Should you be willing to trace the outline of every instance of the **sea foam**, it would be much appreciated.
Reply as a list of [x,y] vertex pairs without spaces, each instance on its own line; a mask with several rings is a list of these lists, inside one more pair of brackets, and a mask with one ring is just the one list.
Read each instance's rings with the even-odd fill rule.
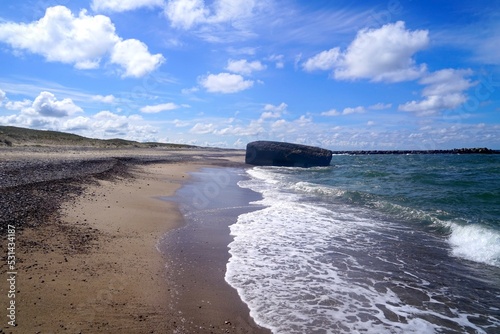
[[[310,202],[306,200],[307,194],[342,195],[335,189],[307,183],[296,183],[286,175],[293,169],[280,169],[276,170],[256,167],[248,171],[250,179],[239,183],[240,187],[248,188],[263,194],[263,199],[254,203],[267,206],[263,209],[239,215],[237,223],[230,226],[233,242],[229,245],[231,257],[227,265],[226,281],[235,288],[248,306],[255,321],[265,327],[272,329],[273,333],[341,333],[345,332],[398,333],[435,333],[450,324],[456,329],[486,333],[468,319],[475,314],[452,307],[445,286],[433,286],[425,271],[413,267],[413,263],[422,262],[424,269],[433,265],[420,260],[418,246],[432,236],[418,235],[409,228],[374,218],[367,209],[340,204]],[[446,242],[442,242],[429,252],[439,250],[445,254]],[[488,320],[499,327],[500,322],[493,318]],[[403,245],[415,253],[404,251]]]
[[450,222],[449,226],[451,233],[449,237],[449,241],[452,247],[452,254],[456,256],[464,258],[473,261],[485,263],[490,265],[500,267],[500,234],[498,231],[481,226],[475,225],[463,225]]

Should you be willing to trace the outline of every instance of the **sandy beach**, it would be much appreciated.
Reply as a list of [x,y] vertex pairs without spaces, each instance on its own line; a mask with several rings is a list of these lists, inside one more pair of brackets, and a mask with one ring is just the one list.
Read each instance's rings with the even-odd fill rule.
[[[161,197],[171,196],[189,177],[188,173],[206,166],[242,165],[243,157],[242,152],[207,151],[197,152],[187,150],[178,152],[154,151],[142,152],[142,163],[128,163],[124,173],[106,172],[86,177],[93,181],[82,184],[79,192],[60,201],[62,205],[44,221],[18,228],[15,235],[16,259],[15,327],[9,326],[5,317],[1,327],[5,333],[221,333],[252,333],[262,331],[251,322],[246,307],[220,276],[217,284],[223,293],[209,303],[216,310],[218,305],[232,305],[230,314],[216,311],[206,312],[196,307],[191,310],[196,314],[180,314],[173,300],[176,293],[174,284],[168,281],[165,265],[168,255],[160,253],[156,246],[165,233],[182,225],[184,221],[176,203],[162,200]],[[108,153],[99,152],[70,154],[63,152],[53,153],[41,152],[37,158],[52,161],[69,156],[76,160],[119,155],[125,161],[138,152],[114,152]],[[5,282],[0,288],[2,307],[7,308],[9,301],[6,297],[9,287]],[[22,161],[25,155],[13,151],[10,160],[4,154],[2,162]],[[8,267],[2,265],[2,276],[7,277]],[[2,254],[7,255],[6,244],[2,244]],[[196,296],[196,283],[189,288]],[[198,320],[185,324],[186,318]],[[197,321],[203,322],[203,330],[198,326]],[[232,296],[228,301],[227,294]]]

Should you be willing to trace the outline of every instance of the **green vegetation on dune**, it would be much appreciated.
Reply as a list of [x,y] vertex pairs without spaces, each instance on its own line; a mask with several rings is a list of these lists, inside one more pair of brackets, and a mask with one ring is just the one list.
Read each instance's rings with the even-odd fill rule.
[[77,146],[103,148],[189,148],[196,147],[189,145],[164,143],[150,142],[144,143],[116,138],[103,140],[99,139],[88,138],[74,134],[47,130],[38,130],[9,126],[0,126],[0,146],[18,147],[21,146]]

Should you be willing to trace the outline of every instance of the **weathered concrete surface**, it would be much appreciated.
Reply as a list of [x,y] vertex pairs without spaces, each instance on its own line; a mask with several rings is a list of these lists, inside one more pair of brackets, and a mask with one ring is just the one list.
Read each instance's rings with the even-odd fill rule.
[[329,166],[332,158],[332,151],[316,147],[290,143],[283,142],[263,141],[256,141],[247,144],[245,162],[248,164],[263,166],[277,166],[300,167]]

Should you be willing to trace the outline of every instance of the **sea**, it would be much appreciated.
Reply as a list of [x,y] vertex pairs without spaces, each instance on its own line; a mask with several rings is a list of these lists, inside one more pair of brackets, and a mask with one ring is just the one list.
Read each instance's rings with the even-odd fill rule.
[[226,268],[225,279],[248,306],[256,323],[277,333],[500,333],[500,155],[465,154],[351,155],[333,155],[331,166],[312,168],[275,167],[256,167],[240,170],[239,187],[260,194],[250,205],[255,207],[238,215],[230,228],[229,259]]

